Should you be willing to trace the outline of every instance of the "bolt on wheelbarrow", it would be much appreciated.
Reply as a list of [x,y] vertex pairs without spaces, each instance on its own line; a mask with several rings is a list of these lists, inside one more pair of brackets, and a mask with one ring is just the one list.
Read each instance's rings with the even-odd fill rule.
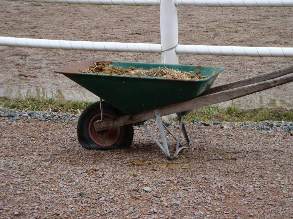
[[[142,124],[145,130],[169,159],[175,158],[182,149],[187,148],[190,142],[184,123],[183,118],[184,114],[199,107],[215,104],[233,99],[286,83],[293,81],[293,67],[225,85],[210,89],[219,73],[225,70],[221,67],[185,65],[176,65],[152,63],[126,62],[110,62],[110,65],[125,68],[131,67],[135,69],[140,68],[145,69],[149,69],[161,67],[170,68],[195,74],[199,73],[205,78],[197,80],[177,80],[152,77],[146,77],[128,76],[88,73],[84,73],[96,60],[91,60],[64,67],[55,71],[64,75],[96,95],[100,97],[100,102],[94,103],[84,110],[80,116],[77,129],[78,140],[83,147],[89,149],[104,149],[129,148],[132,142],[134,133],[133,128],[133,124]],[[175,114],[179,117],[179,132],[177,136],[171,133],[163,123],[161,117],[165,115]],[[155,118],[157,124],[160,132],[161,143],[150,131],[144,121]],[[165,130],[172,135],[176,141],[175,153],[171,155],[168,145]],[[182,132],[186,143],[184,145],[181,140]]]

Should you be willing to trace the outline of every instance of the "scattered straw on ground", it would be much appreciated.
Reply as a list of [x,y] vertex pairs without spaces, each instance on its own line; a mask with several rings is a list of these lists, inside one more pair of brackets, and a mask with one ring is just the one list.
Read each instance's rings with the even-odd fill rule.
[[97,62],[90,66],[86,73],[95,73],[99,74],[100,72],[101,74],[118,75],[134,76],[141,77],[155,77],[167,79],[186,80],[198,80],[204,78],[203,76],[198,73],[181,71],[173,69],[163,67],[155,68],[148,70],[140,68],[136,69],[133,67],[125,68],[113,66],[110,65],[110,62]]

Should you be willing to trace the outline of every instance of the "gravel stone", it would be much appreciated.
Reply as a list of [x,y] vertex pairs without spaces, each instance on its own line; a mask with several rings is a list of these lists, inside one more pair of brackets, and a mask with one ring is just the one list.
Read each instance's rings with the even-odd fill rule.
[[100,196],[99,201],[106,201],[106,197],[101,197]]
[[86,192],[83,191],[79,193],[79,196],[83,197],[86,196]]
[[179,206],[181,203],[181,201],[175,201],[171,203],[171,204],[175,206]]
[[211,123],[213,124],[211,125],[220,125],[222,123],[215,121]]
[[146,192],[150,193],[152,190],[150,187],[145,187],[142,189]]

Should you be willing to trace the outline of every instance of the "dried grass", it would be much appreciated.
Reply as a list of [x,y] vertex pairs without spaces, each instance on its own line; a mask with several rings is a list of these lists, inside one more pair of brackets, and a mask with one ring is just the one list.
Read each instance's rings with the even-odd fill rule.
[[107,74],[112,75],[132,76],[141,77],[154,77],[167,79],[180,80],[198,80],[204,78],[203,76],[198,73],[181,71],[164,67],[153,68],[153,69],[148,70],[140,68],[136,69],[134,67],[124,68],[110,65],[110,62],[97,62],[90,66],[86,72],[87,73]]

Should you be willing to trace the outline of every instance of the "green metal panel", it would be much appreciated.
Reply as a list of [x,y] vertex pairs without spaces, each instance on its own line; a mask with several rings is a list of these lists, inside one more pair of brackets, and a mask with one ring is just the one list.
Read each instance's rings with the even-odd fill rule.
[[222,67],[197,66],[189,65],[168,65],[153,63],[120,62],[119,62],[112,62],[111,65],[126,68],[130,67],[148,69],[160,67],[165,67],[194,73],[199,72],[208,78],[195,81],[193,80],[171,80],[159,78],[127,76],[111,76],[104,74],[75,73],[75,74],[68,73],[64,74],[66,76],[88,90],[97,95],[121,111],[126,114],[133,114],[147,110],[188,100],[196,97],[211,87],[219,72],[223,71]]

